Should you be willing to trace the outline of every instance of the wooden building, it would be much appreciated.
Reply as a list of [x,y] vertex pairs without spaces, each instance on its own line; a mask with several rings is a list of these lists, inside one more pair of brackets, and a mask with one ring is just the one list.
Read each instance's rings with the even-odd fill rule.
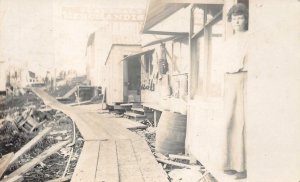
[[[131,99],[130,102],[140,102],[140,70],[140,61],[132,61],[130,60],[135,59],[139,56],[131,56],[141,52],[140,35],[135,31],[127,35],[113,34],[106,32],[107,36],[103,38],[103,30],[98,30],[90,35],[88,40],[86,53],[87,61],[87,65],[86,70],[87,74],[87,78],[90,82],[92,86],[102,87],[103,94],[105,91],[106,103],[109,105],[113,105],[116,103],[124,103],[128,102],[128,95]],[[130,75],[135,73],[138,75]],[[136,71],[131,70],[133,69],[137,69]]]
[[[78,7],[79,9],[83,8],[82,12],[89,14],[81,18],[88,17],[93,20],[93,26],[97,25],[95,29],[89,35],[86,46],[86,67],[87,79],[91,82],[91,86],[101,86],[104,78],[100,75],[102,71],[101,69],[106,61],[108,55],[113,44],[141,44],[140,32],[142,24],[144,20],[146,3],[146,0],[137,0],[123,1],[119,0],[113,2],[95,1],[94,6],[87,9],[84,7]],[[74,17],[78,17],[77,16],[75,11]]]
[[140,102],[140,76],[141,78],[140,71],[140,63],[135,57],[124,59],[125,58],[132,54],[135,54],[141,51],[141,46],[133,44],[132,45],[126,44],[113,44],[110,50],[106,60],[103,66],[102,71],[100,76],[106,79],[105,80],[102,86],[106,93],[106,103],[109,105],[113,105],[116,103]]
[[[229,176],[224,174],[223,169],[225,137],[225,126],[223,120],[224,107],[223,102],[223,66],[218,57],[223,49],[219,45],[225,40],[232,36],[233,32],[226,20],[227,12],[232,5],[238,2],[244,2],[249,8],[249,34],[250,40],[249,53],[248,78],[246,110],[247,119],[246,124],[246,147],[247,169],[248,175],[246,181],[254,182],[285,181],[299,181],[300,157],[299,159],[300,145],[297,140],[300,136],[298,129],[300,125],[300,105],[299,101],[300,95],[299,79],[300,72],[295,68],[299,68],[300,30],[300,24],[298,20],[300,5],[299,1],[293,0],[283,1],[253,0],[186,0],[182,1],[174,0],[163,1],[155,0],[150,0],[148,5],[147,14],[143,29],[143,34],[166,35],[170,37],[156,41],[157,46],[163,41],[171,55],[168,59],[170,65],[180,51],[175,51],[176,42],[182,45],[181,49],[187,48],[187,58],[183,59],[185,65],[188,65],[188,70],[180,73],[188,76],[188,94],[186,102],[187,112],[186,152],[202,163],[219,181],[237,181]],[[187,25],[181,21],[169,21],[176,16],[180,10],[189,13],[184,20]],[[155,102],[161,102],[161,97],[150,96],[160,93],[151,92],[151,85],[149,90],[145,90],[144,95],[152,101],[158,98]],[[175,79],[174,69],[168,73],[172,75],[170,81]],[[184,31],[174,32],[176,26],[180,26]],[[187,39],[183,34],[188,33]],[[155,52],[152,56],[155,61]],[[144,49],[150,49],[148,45]],[[160,49],[155,47],[156,51]]]

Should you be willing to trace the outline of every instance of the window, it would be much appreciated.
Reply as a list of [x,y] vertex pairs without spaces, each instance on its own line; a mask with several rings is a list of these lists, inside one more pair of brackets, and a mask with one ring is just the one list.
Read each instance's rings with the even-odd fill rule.
[[152,80],[153,78],[153,68],[152,53],[150,54],[146,54],[141,56],[141,67],[144,69],[141,69],[141,83],[142,89],[151,89],[154,87],[151,87],[153,82]]
[[[194,5],[191,11],[191,30],[190,30],[192,62],[191,79],[191,99],[195,96],[206,97],[216,97],[221,96],[222,92],[221,88],[223,79],[222,75],[222,66],[218,60],[218,56],[222,50],[221,46],[224,36],[224,23],[222,19],[222,5]],[[203,22],[202,24],[198,22]]]
[[144,56],[145,66],[145,70],[149,75],[150,76],[151,75],[153,71],[152,58],[152,54],[145,54]]

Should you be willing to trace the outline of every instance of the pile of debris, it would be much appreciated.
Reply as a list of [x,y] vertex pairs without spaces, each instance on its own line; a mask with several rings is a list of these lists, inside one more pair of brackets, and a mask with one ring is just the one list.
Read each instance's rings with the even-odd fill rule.
[[155,152],[154,155],[155,156],[157,161],[162,165],[164,170],[168,173],[169,177],[169,180],[173,182],[188,182],[186,181],[193,182],[217,182],[217,180],[206,170],[204,166],[199,163],[196,163],[192,162],[190,157],[189,156],[181,155],[169,154],[168,157],[160,153]]
[[149,127],[145,129],[136,129],[132,131],[134,131],[145,140],[150,148],[152,153],[156,152],[155,151],[155,147],[156,131],[156,127]]
[[62,181],[70,180],[73,173],[83,145],[83,140],[73,121],[60,111],[57,111],[47,107],[39,100],[39,102],[29,102],[20,107],[16,105],[3,111],[0,120],[0,162],[1,166],[0,171],[0,178],[3,181],[46,181],[54,179],[59,179]]

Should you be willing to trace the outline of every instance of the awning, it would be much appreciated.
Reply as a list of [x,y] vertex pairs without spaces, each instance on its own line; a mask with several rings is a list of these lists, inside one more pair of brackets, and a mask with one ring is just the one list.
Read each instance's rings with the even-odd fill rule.
[[190,4],[224,4],[224,0],[149,0],[145,19],[142,31],[142,33],[146,33],[154,26],[174,13],[182,8],[186,7]]
[[148,54],[152,54],[154,51],[154,49],[152,49],[150,50],[145,51],[135,54],[129,55],[122,60],[120,61],[130,60],[134,60],[134,58],[140,57],[140,56]]
[[181,4],[183,3],[177,4],[179,3],[175,4],[166,3],[165,1],[161,0],[150,0],[148,6],[143,28],[142,32],[144,33],[148,31],[151,28],[174,13],[180,9],[187,6],[189,4]]

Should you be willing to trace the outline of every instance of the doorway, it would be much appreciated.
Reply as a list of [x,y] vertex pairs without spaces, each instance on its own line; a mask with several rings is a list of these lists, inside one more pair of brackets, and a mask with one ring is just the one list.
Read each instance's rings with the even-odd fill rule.
[[141,68],[140,57],[135,57],[130,59],[129,59],[124,62],[124,101],[129,102],[140,102],[141,100]]

